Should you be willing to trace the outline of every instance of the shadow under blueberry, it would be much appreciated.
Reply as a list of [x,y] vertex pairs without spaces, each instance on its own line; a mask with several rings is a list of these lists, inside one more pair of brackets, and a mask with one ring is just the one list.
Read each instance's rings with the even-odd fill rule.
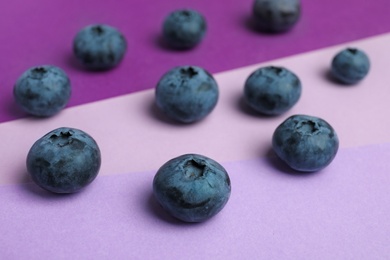
[[28,117],[28,114],[21,109],[15,101],[14,96],[7,98],[5,104],[4,102],[5,111],[10,115],[17,118],[21,118]]
[[182,221],[173,217],[167,213],[154,197],[153,193],[151,193],[148,198],[147,203],[147,210],[155,217],[169,224],[182,226],[184,225],[188,226],[197,225],[201,224],[202,222],[197,223],[199,222],[191,223]]
[[241,18],[241,22],[242,26],[246,28],[247,30],[257,34],[269,35],[272,36],[277,35],[281,35],[285,34],[289,32],[289,30],[281,31],[276,31],[278,32],[266,30],[260,27],[257,23],[253,15],[246,15]]
[[84,72],[93,74],[95,73],[97,74],[110,72],[113,69],[119,66],[120,66],[121,62],[116,66],[112,68],[104,69],[90,69],[82,65],[77,59],[74,55],[73,53],[68,53],[65,58],[66,62],[68,66],[79,71],[83,71]]
[[273,147],[270,147],[265,158],[265,162],[270,166],[275,169],[280,173],[289,175],[294,176],[300,176],[302,177],[307,176],[311,176],[319,173],[321,171],[309,172],[303,172],[295,170],[290,167],[276,155],[272,148]]
[[283,115],[267,115],[256,111],[249,106],[242,95],[238,95],[238,97],[236,101],[236,106],[239,111],[249,116],[259,118],[265,119],[270,118],[277,118]]
[[329,82],[334,83],[332,84],[337,85],[343,87],[350,87],[355,85],[357,84],[348,84],[341,81],[334,77],[330,69],[327,69],[322,72],[322,74],[323,78]]
[[201,120],[195,122],[187,123],[176,121],[170,118],[163,113],[157,106],[155,102],[154,98],[150,100],[149,105],[149,112],[150,116],[156,120],[170,125],[182,127],[190,127],[200,122]]
[[184,48],[176,48],[168,44],[166,40],[164,39],[163,35],[159,34],[154,39],[155,45],[159,48],[166,51],[175,52],[186,52],[196,48],[197,45],[193,46],[194,47]]

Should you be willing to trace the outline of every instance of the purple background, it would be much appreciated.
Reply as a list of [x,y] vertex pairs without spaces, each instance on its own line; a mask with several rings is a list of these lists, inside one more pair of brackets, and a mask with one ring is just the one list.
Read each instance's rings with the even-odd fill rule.
[[[151,184],[155,172],[134,173],[98,177],[87,189],[75,194],[62,196],[45,192],[32,183],[19,185],[1,186],[0,191],[0,203],[2,210],[0,217],[0,244],[2,248],[0,254],[3,259],[232,259],[307,259],[325,260],[336,259],[388,259],[390,252],[390,224],[388,220],[390,213],[388,162],[390,154],[390,144],[350,149],[342,149],[329,167],[315,174],[297,174],[284,167],[273,157],[223,164],[231,177],[232,193],[228,203],[220,213],[208,221],[196,224],[182,223],[168,216],[153,198]],[[365,162],[376,161],[371,165]]]
[[[302,18],[294,29],[288,33],[277,35],[268,35],[252,31],[249,21],[251,12],[252,0],[238,1],[234,0],[218,1],[201,0],[191,1],[172,0],[148,2],[141,0],[94,1],[90,0],[39,0],[33,1],[15,0],[13,1],[1,1],[0,6],[0,122],[26,116],[14,104],[12,93],[13,85],[22,72],[30,67],[45,64],[57,65],[65,70],[71,78],[73,91],[69,106],[77,105],[146,89],[153,88],[163,73],[174,66],[188,64],[201,66],[214,73],[332,45],[388,32],[390,28],[390,1],[385,0],[368,1],[364,0],[338,0],[318,1],[302,0]],[[94,73],[83,70],[74,62],[71,50],[73,37],[79,29],[89,24],[101,22],[119,28],[126,36],[129,48],[125,58],[121,65],[112,71],[101,73]],[[161,45],[160,30],[163,19],[172,10],[185,7],[193,8],[204,14],[208,23],[208,32],[202,44],[195,49],[187,52],[168,50]]]

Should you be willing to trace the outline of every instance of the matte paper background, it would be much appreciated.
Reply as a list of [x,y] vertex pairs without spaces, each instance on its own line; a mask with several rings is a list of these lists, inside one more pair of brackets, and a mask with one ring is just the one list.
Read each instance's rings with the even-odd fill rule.
[[[151,2],[136,0],[99,1],[81,0],[36,1],[17,0],[0,2],[0,134],[2,141],[0,148],[0,259],[286,259],[387,259],[390,254],[390,231],[389,161],[390,149],[389,88],[390,4],[387,0],[302,1],[302,18],[292,31],[282,34],[266,34],[254,31],[250,17],[252,1],[187,1],[171,0]],[[153,198],[151,187],[152,179],[158,167],[171,158],[187,152],[201,153],[219,161],[229,172],[232,183],[232,197],[221,214],[204,223],[191,225],[179,222],[166,215]],[[102,151],[102,167],[98,178],[82,192],[68,196],[53,195],[38,188],[29,178],[25,168],[25,157],[33,142],[51,130],[61,126],[69,126],[83,129],[96,139]],[[297,113],[306,113],[323,117],[334,126],[340,137],[340,151],[332,164],[324,170],[313,174],[298,174],[290,170],[275,157],[270,148],[270,138],[275,127],[288,116]],[[214,74],[220,88],[221,96],[216,108],[210,116],[196,124],[178,125],[166,120],[153,106],[153,89],[162,74],[172,67],[185,64],[202,66]],[[40,119],[28,117],[15,106],[12,95],[13,85],[22,72],[33,65],[56,64],[68,73],[74,89],[68,108],[52,118]],[[302,98],[292,110],[279,117],[263,117],[253,113],[242,102],[241,96],[244,80],[254,69],[268,64],[284,66],[297,73],[303,84]],[[119,28],[128,40],[128,52],[120,66],[111,71],[96,73],[86,71],[75,62],[72,55],[72,39],[79,29],[90,23],[106,23]],[[203,13],[208,21],[208,30],[205,40],[196,48],[187,52],[170,50],[162,44],[160,32],[163,19],[172,10],[185,7],[194,8]],[[331,57],[339,50],[348,46],[360,47],[368,53],[372,62],[372,69],[368,77],[356,86],[342,86],[331,80],[328,74]]]

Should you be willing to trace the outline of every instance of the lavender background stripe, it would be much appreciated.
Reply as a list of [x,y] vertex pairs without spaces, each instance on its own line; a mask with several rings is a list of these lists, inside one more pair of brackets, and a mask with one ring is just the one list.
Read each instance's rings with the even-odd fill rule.
[[[14,104],[12,92],[13,85],[22,72],[32,66],[44,64],[52,64],[63,68],[71,78],[73,90],[69,106],[73,106],[146,89],[154,88],[161,75],[174,66],[187,64],[201,66],[214,73],[287,56],[383,33],[390,31],[390,1],[386,0],[367,1],[363,0],[338,0],[318,1],[302,0],[302,18],[295,28],[290,32],[278,35],[270,35],[258,33],[251,28],[249,19],[253,0],[238,1],[234,0],[219,1],[197,0],[184,3],[175,0],[155,1],[152,5],[142,0],[117,1],[69,0],[38,0],[34,1],[17,0],[0,2],[0,43],[0,123],[26,116]],[[77,31],[86,25],[99,22],[109,24],[118,28],[126,35],[129,47],[126,57],[120,66],[112,71],[101,73],[88,72],[79,67],[72,57],[72,40]],[[160,36],[161,24],[165,16],[172,10],[184,7],[193,8],[203,13],[208,22],[208,31],[206,37],[200,46],[189,52],[175,52],[162,47]]]
[[211,220],[200,224],[183,224],[166,215],[152,197],[152,181],[155,171],[98,177],[94,183],[82,192],[67,196],[52,195],[38,188],[33,184],[10,185],[0,187],[0,245],[0,258],[5,259],[161,259],[386,259],[390,254],[390,225],[388,219],[390,212],[388,161],[390,154],[390,143],[387,144],[340,150],[334,162],[326,169],[318,173],[298,175],[291,172],[273,157],[254,160],[222,163],[229,173],[232,185],[231,197],[225,208]]

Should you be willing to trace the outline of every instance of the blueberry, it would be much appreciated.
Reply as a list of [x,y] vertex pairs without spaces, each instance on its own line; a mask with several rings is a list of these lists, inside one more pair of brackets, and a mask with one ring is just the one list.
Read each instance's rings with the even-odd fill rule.
[[194,10],[185,9],[181,10],[178,10],[171,13],[166,17],[163,26],[163,35],[165,40],[171,47],[181,49],[186,49],[191,48],[198,44],[204,37],[206,32],[206,22],[203,16],[198,12]]
[[300,17],[301,11],[301,5],[300,0],[255,0],[253,6],[253,14],[256,24],[260,30],[272,32],[280,32],[288,30],[296,24]]
[[153,191],[157,200],[169,214],[185,222],[202,222],[214,216],[223,209],[230,196],[231,190],[231,186],[229,177],[225,169],[217,162],[205,156],[194,154],[186,154],[170,160],[163,165],[157,172],[153,181]]
[[368,74],[370,67],[370,62],[368,56],[362,51],[358,49],[354,48],[348,48],[341,51],[333,58],[331,66],[331,70],[332,74],[336,79],[345,84],[354,84],[361,80]]
[[251,108],[260,113],[268,115],[279,115],[285,112],[294,106],[301,96],[301,83],[298,77],[290,71],[282,67],[267,66],[269,67],[263,67],[253,72],[248,78],[245,83],[244,90],[244,99]]
[[107,25],[99,24],[87,26],[78,32],[73,41],[73,50],[76,57],[87,69],[96,70],[105,70],[110,69],[118,65],[124,56],[127,48],[127,43],[123,35],[117,29]]
[[92,137],[86,133],[80,130],[72,128],[63,127],[54,130],[48,133],[34,143],[28,153],[27,160],[27,169],[34,182],[42,188],[55,193],[72,193],[78,191],[92,182],[97,175],[101,164],[101,155],[98,145]]
[[35,116],[46,117],[51,116],[57,113],[65,107],[69,100],[71,95],[71,87],[69,78],[64,71],[57,67],[49,65],[45,65],[43,66],[33,67],[23,73],[16,82],[13,93],[16,103],[25,111],[30,114]]
[[202,68],[194,66],[182,66],[180,67],[176,67],[166,73],[160,80],[157,85],[155,93],[157,107],[163,111],[168,117],[177,121],[185,123],[189,123],[200,120],[207,116],[213,110],[217,103],[219,93],[217,84],[212,75]]
[[292,168],[298,171],[311,172],[320,170],[328,166],[335,157],[339,146],[339,141],[336,133],[332,126],[324,120],[320,118],[306,115],[293,115],[287,119],[277,127],[273,135],[272,142],[273,148],[276,154]]

